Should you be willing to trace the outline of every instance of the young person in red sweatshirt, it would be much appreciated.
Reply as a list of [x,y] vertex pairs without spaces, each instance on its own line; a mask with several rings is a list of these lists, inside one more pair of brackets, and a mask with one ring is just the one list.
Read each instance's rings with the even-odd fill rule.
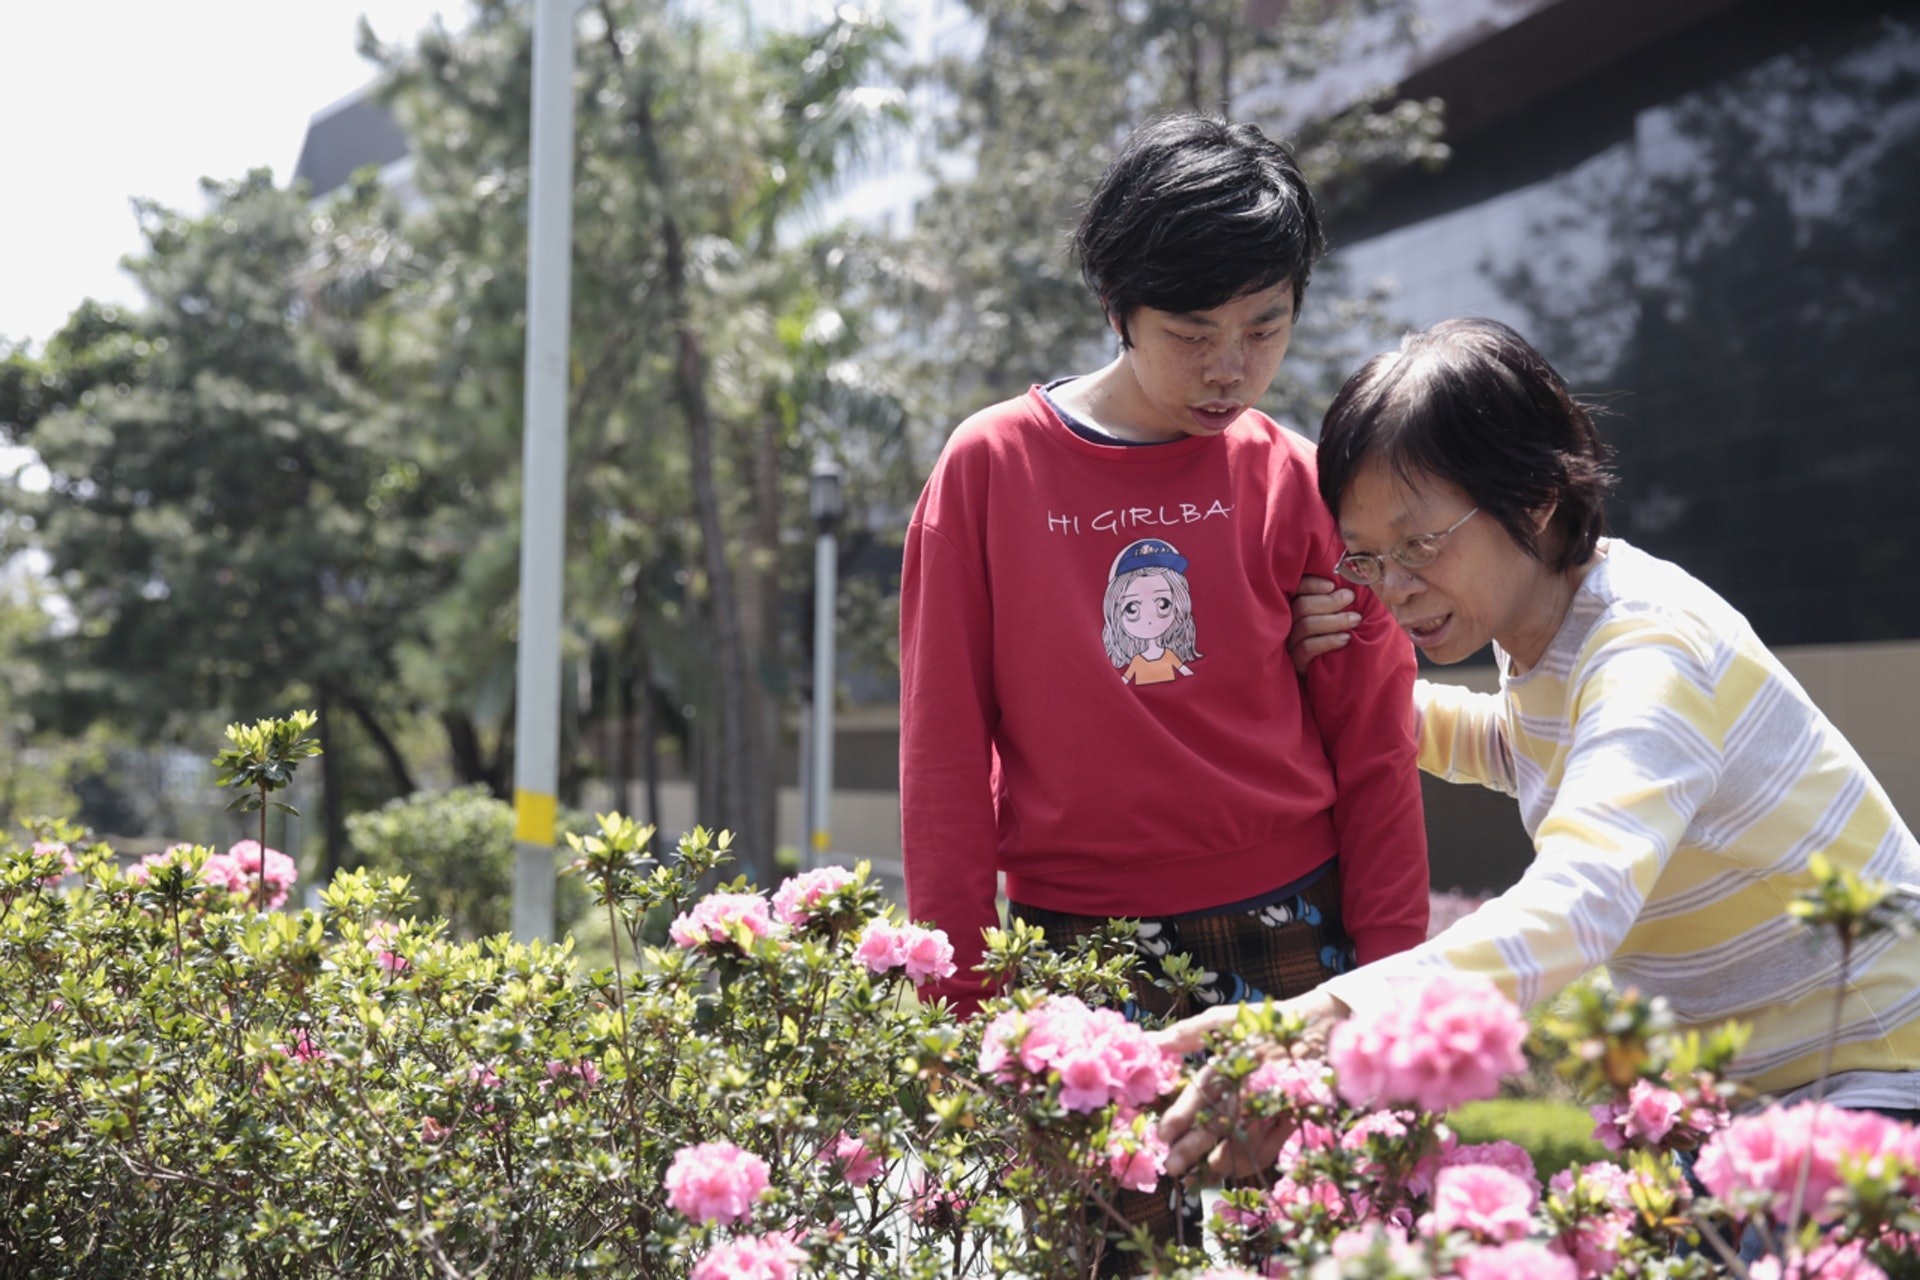
[[[950,437],[907,531],[901,601],[903,852],[910,914],[948,932],[960,972],[937,992],[969,1014],[988,992],[975,972],[1002,874],[1012,914],[1043,926],[1059,949],[1111,917],[1135,918],[1144,955],[1189,954],[1206,973],[1205,1003],[1293,996],[1337,972],[1422,942],[1428,915],[1426,850],[1409,707],[1415,664],[1406,636],[1364,591],[1352,642],[1297,676],[1288,654],[1289,600],[1305,574],[1328,578],[1345,548],[1317,493],[1313,446],[1254,408],[1278,371],[1323,237],[1313,200],[1289,152],[1253,126],[1184,114],[1137,129],[1092,192],[1074,241],[1084,278],[1120,344],[1114,360],[1094,373],[1052,382],[971,416]],[[1170,1013],[1162,991],[1136,984],[1139,1012]]]

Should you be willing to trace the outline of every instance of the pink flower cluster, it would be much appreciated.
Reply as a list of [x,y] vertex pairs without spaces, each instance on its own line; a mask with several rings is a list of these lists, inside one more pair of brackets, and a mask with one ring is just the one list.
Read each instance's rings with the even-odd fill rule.
[[1115,1102],[1139,1108],[1168,1091],[1180,1080],[1178,1059],[1163,1056],[1142,1031],[1111,1009],[1092,1009],[1072,996],[1052,996],[1026,1010],[1013,1010],[997,1015],[985,1030],[978,1061],[979,1069],[1001,1083],[1017,1085],[1021,1090],[1057,1082],[1060,1104],[1068,1110],[1085,1114]]
[[1691,1103],[1680,1093],[1643,1079],[1635,1082],[1625,1100],[1596,1105],[1589,1110],[1595,1122],[1594,1138],[1610,1151],[1621,1152],[1630,1149],[1691,1149],[1702,1139],[1727,1123],[1725,1110],[1715,1105]]
[[[199,871],[202,881],[212,887],[223,890],[251,903],[264,877],[266,894],[265,909],[276,910],[284,905],[297,878],[297,868],[292,859],[277,850],[264,848],[256,840],[243,840],[231,846],[227,853],[210,855]],[[148,855],[128,870],[128,879],[137,884],[146,884],[154,870],[172,864],[183,855],[192,851],[194,846],[182,843],[169,846],[160,853]]]
[[725,1140],[686,1146],[676,1153],[664,1178],[670,1206],[695,1222],[733,1223],[747,1220],[754,1203],[769,1187],[770,1169],[766,1161]]
[[1455,1264],[1455,1275],[1461,1280],[1578,1280],[1579,1272],[1571,1259],[1537,1243],[1516,1241],[1479,1248],[1465,1255]]
[[1780,1258],[1770,1256],[1754,1262],[1748,1272],[1749,1280],[1888,1280],[1887,1273],[1866,1257],[1864,1242],[1856,1239],[1843,1244],[1821,1241],[1802,1254],[1796,1249],[1784,1267]]
[[802,927],[811,921],[819,905],[824,899],[857,881],[854,873],[842,867],[830,866],[808,871],[787,879],[775,892],[772,902],[772,917],[790,926]]
[[1449,971],[1437,974],[1379,1008],[1360,1011],[1337,1026],[1329,1038],[1329,1056],[1342,1096],[1357,1105],[1406,1103],[1433,1113],[1496,1094],[1501,1077],[1524,1069],[1521,1047],[1528,1029],[1517,1008],[1486,977]]
[[842,1131],[819,1152],[818,1160],[836,1167],[850,1186],[859,1187],[871,1181],[885,1169],[884,1157],[874,1151],[861,1137]]
[[1420,1220],[1422,1234],[1463,1231],[1481,1241],[1495,1244],[1520,1240],[1528,1234],[1539,1187],[1502,1167],[1481,1164],[1465,1164],[1443,1167],[1435,1177],[1431,1211]]
[[1636,1175],[1611,1162],[1598,1162],[1556,1173],[1549,1186],[1552,1193],[1565,1206],[1574,1206],[1578,1189],[1587,1193],[1568,1227],[1553,1241],[1555,1248],[1570,1258],[1581,1275],[1606,1275],[1619,1266],[1620,1252],[1632,1233],[1637,1215],[1632,1193]]
[[1326,1063],[1318,1060],[1282,1058],[1266,1061],[1248,1077],[1242,1088],[1243,1095],[1271,1095],[1283,1098],[1294,1107],[1331,1107],[1336,1103]]
[[410,967],[410,961],[394,948],[394,940],[400,931],[395,923],[385,920],[376,922],[369,928],[366,940],[367,949],[374,953],[376,964],[390,974],[399,974]]
[[742,927],[753,937],[764,937],[773,932],[774,924],[767,900],[758,893],[715,893],[707,896],[673,921],[669,928],[669,936],[678,946],[691,949],[713,944],[735,944],[736,929]]
[[300,1063],[309,1063],[325,1058],[324,1052],[314,1040],[306,1028],[295,1028],[286,1042],[276,1043],[273,1047],[275,1051],[292,1061]]
[[872,973],[881,975],[901,968],[915,985],[947,978],[955,972],[953,947],[943,931],[910,924],[897,926],[884,919],[873,919],[864,930],[854,956]]
[[1153,1192],[1164,1172],[1169,1149],[1149,1116],[1144,1113],[1129,1114],[1124,1111],[1116,1116],[1110,1129],[1105,1154],[1108,1173],[1121,1188],[1142,1192]]
[[1847,1167],[1898,1158],[1911,1166],[1920,1161],[1920,1130],[1874,1112],[1845,1110],[1825,1104],[1804,1103],[1735,1119],[1702,1147],[1695,1171],[1703,1186],[1740,1216],[1759,1215],[1784,1220],[1805,1166],[1804,1209],[1819,1221],[1831,1221],[1843,1208],[1843,1172]]
[[57,857],[62,869],[41,878],[41,884],[48,886],[57,885],[65,876],[74,874],[77,869],[76,862],[70,849],[64,842],[44,842],[36,841],[33,846],[34,855],[43,857],[50,856]]
[[807,1258],[806,1250],[788,1232],[774,1232],[763,1235],[737,1238],[717,1245],[701,1257],[692,1268],[690,1280],[798,1280]]
[[575,1088],[583,1092],[596,1086],[601,1081],[601,1073],[591,1060],[584,1059],[577,1063],[571,1063],[560,1060],[551,1060],[546,1065],[547,1080],[541,1083],[543,1088],[558,1086]]

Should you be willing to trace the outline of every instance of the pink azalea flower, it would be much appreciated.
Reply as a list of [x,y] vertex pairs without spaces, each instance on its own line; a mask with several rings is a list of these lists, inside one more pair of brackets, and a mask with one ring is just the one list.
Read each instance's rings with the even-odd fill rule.
[[1530,1190],[1529,1211],[1537,1205],[1541,1190],[1533,1159],[1525,1149],[1510,1141],[1498,1140],[1490,1143],[1458,1146],[1441,1156],[1441,1167],[1479,1165],[1500,1168],[1522,1180]]
[[942,979],[954,974],[953,949],[945,933],[915,925],[896,926],[884,919],[876,919],[867,924],[854,955],[870,972],[879,975],[901,968],[916,986],[930,979]]
[[1263,1203],[1259,1209],[1250,1209],[1221,1198],[1214,1204],[1212,1216],[1216,1232],[1223,1228],[1233,1229],[1251,1235],[1262,1233],[1275,1224],[1277,1211],[1271,1203]]
[[42,877],[40,883],[46,886],[56,885],[68,875],[74,874],[78,868],[69,846],[62,842],[44,842],[36,841],[33,846],[34,855],[43,857],[50,856],[57,857],[61,865],[61,870]]
[[1552,1177],[1549,1188],[1554,1194],[1563,1198],[1571,1198],[1577,1183],[1602,1194],[1611,1207],[1623,1210],[1631,1209],[1633,1205],[1631,1190],[1633,1175],[1619,1165],[1602,1161],[1559,1171]]
[[969,1200],[931,1181],[922,1170],[915,1170],[908,1180],[908,1212],[915,1222],[935,1230],[951,1230],[960,1224],[971,1207]]
[[1784,1267],[1778,1257],[1770,1256],[1757,1261],[1749,1268],[1749,1280],[1887,1280],[1886,1273],[1865,1256],[1865,1242],[1856,1239],[1840,1246],[1823,1240],[1802,1256],[1797,1249]]
[[1421,1223],[1423,1234],[1462,1230],[1486,1242],[1499,1243],[1521,1239],[1529,1232],[1534,1192],[1523,1179],[1503,1169],[1482,1165],[1467,1165],[1441,1169],[1435,1178],[1431,1212]]
[[772,914],[778,920],[792,927],[804,926],[812,919],[815,909],[824,898],[856,882],[856,874],[842,867],[830,866],[807,871],[786,880],[773,895]]
[[301,1063],[307,1063],[324,1059],[324,1053],[311,1037],[306,1028],[296,1028],[286,1042],[274,1044],[274,1050],[290,1060]]
[[[1362,1177],[1377,1180],[1388,1174],[1368,1152],[1373,1139],[1394,1143],[1408,1135],[1407,1117],[1395,1112],[1381,1111],[1364,1114],[1337,1138],[1337,1146],[1361,1156],[1356,1168]],[[1404,1176],[1406,1190],[1417,1196],[1423,1196],[1431,1190],[1434,1175],[1441,1166],[1443,1156],[1458,1145],[1450,1130],[1443,1127],[1439,1130],[1441,1151],[1424,1154]]]
[[1829,1222],[1843,1207],[1841,1170],[1846,1164],[1878,1158],[1898,1144],[1903,1125],[1873,1112],[1843,1110],[1826,1104],[1803,1103],[1789,1108],[1773,1108],[1734,1120],[1702,1147],[1695,1173],[1711,1193],[1742,1215],[1753,1213],[1780,1218],[1786,1214],[1804,1163],[1807,1170],[1803,1206],[1816,1219]]
[[1110,1130],[1106,1150],[1108,1172],[1120,1187],[1141,1192],[1153,1192],[1164,1172],[1169,1148],[1159,1135],[1157,1129],[1145,1114],[1129,1117],[1124,1123],[1118,1116]]
[[955,973],[954,950],[944,931],[909,925],[909,935],[906,942],[905,967],[908,978],[917,986],[929,980],[942,980]]
[[1360,1012],[1338,1025],[1330,1036],[1329,1055],[1342,1096],[1357,1105],[1407,1103],[1426,1111],[1441,1112],[1461,1103],[1494,1096],[1502,1077],[1524,1069],[1521,1047],[1527,1033],[1526,1023],[1514,1005],[1484,976],[1449,971],[1438,973],[1382,1007]]
[[823,1162],[837,1166],[843,1178],[853,1187],[863,1186],[881,1173],[885,1166],[884,1158],[870,1148],[864,1139],[842,1130],[821,1152],[818,1158]]
[[757,893],[715,893],[709,895],[673,921],[669,928],[669,937],[679,946],[690,949],[712,944],[733,944],[735,927],[742,926],[754,937],[765,937],[773,931],[774,923],[767,900]]
[[[155,870],[169,866],[196,847],[185,843],[176,843],[166,847],[162,852],[143,856],[138,863],[128,868],[127,875],[132,884],[146,885]],[[226,879],[223,871],[216,882],[225,889]],[[203,868],[202,879],[213,883]]]
[[1685,1098],[1675,1091],[1643,1079],[1635,1082],[1625,1100],[1597,1105],[1589,1109],[1595,1122],[1594,1138],[1611,1151],[1619,1152],[1632,1148],[1657,1148],[1676,1130],[1692,1131],[1688,1123],[1691,1111]]
[[1113,1102],[1142,1107],[1168,1090],[1177,1081],[1177,1064],[1170,1063],[1151,1043],[1144,1032],[1111,1009],[1091,1009],[1075,997],[1055,995],[1026,1010],[1013,1010],[996,1016],[984,1034],[979,1059],[981,1070],[996,1080],[1024,1090],[1056,1083],[1062,1107],[1085,1114]]
[[1256,1069],[1243,1085],[1243,1093],[1250,1095],[1269,1094],[1283,1097],[1297,1107],[1331,1107],[1335,1102],[1327,1064],[1319,1060],[1286,1058],[1267,1061]]
[[[469,1085],[479,1090],[492,1091],[500,1089],[503,1083],[500,1077],[490,1064],[474,1063],[468,1068],[467,1081]],[[481,1096],[472,1101],[471,1106],[475,1113],[485,1115],[494,1113],[496,1107],[493,1101]]]
[[1454,1268],[1459,1280],[1578,1280],[1580,1274],[1572,1260],[1534,1243],[1506,1243],[1499,1246],[1480,1248],[1460,1259]]
[[228,889],[252,901],[264,878],[266,909],[279,909],[287,901],[290,889],[297,879],[297,868],[292,859],[275,849],[262,847],[257,840],[241,840],[231,846],[224,857],[228,875]]
[[374,953],[377,966],[391,974],[397,974],[410,968],[410,961],[393,948],[392,944],[400,928],[392,921],[377,921],[369,928],[365,946]]
[[789,1232],[776,1232],[760,1236],[741,1237],[716,1245],[696,1261],[691,1272],[691,1280],[797,1280],[808,1255]]
[[1425,1269],[1423,1251],[1412,1242],[1404,1229],[1393,1224],[1374,1222],[1345,1230],[1335,1237],[1330,1246],[1329,1252],[1333,1258],[1343,1261],[1356,1258],[1366,1258],[1377,1253],[1386,1262],[1388,1271],[1411,1275],[1422,1274]]
[[770,1168],[765,1160],[723,1140],[683,1147],[674,1157],[664,1178],[670,1206],[687,1217],[701,1222],[732,1223],[746,1220],[754,1202],[769,1188]]
[[1630,1213],[1613,1211],[1602,1215],[1583,1218],[1559,1235],[1549,1246],[1570,1259],[1580,1276],[1601,1276],[1609,1274],[1619,1266],[1622,1251],[1631,1238],[1634,1218]]
[[593,1061],[583,1059],[577,1064],[553,1059],[546,1064],[547,1080],[542,1087],[550,1087],[554,1085],[574,1085],[583,1091],[591,1088],[599,1083],[601,1076]]
[[423,1120],[421,1135],[423,1143],[436,1144],[442,1141],[452,1132],[451,1127],[442,1124],[433,1117],[429,1116]]
[[[1313,1209],[1323,1210],[1335,1224],[1346,1221],[1354,1216],[1338,1186],[1324,1178],[1310,1177],[1303,1181],[1283,1173],[1269,1191],[1269,1204],[1275,1217],[1282,1220],[1297,1220]],[[1358,1207],[1362,1217],[1369,1211],[1367,1198],[1360,1197]]]

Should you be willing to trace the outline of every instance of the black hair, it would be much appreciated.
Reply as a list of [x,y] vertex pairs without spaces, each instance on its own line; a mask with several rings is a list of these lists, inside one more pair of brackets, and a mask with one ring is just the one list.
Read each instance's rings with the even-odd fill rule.
[[1590,415],[1546,358],[1510,327],[1490,319],[1451,319],[1405,336],[1398,349],[1376,356],[1347,380],[1323,419],[1318,454],[1318,486],[1324,502],[1337,515],[1340,501],[1365,463],[1382,459],[1399,479],[1438,478],[1459,487],[1535,559],[1543,558],[1535,514],[1552,506],[1551,526],[1561,534],[1552,569],[1566,569],[1587,561],[1606,530],[1604,504],[1615,483],[1609,447],[1600,439]]
[[1128,320],[1142,306],[1179,314],[1202,311],[1291,280],[1296,317],[1315,262],[1326,246],[1315,202],[1290,152],[1255,126],[1200,114],[1179,114],[1152,120],[1133,131],[1091,192],[1073,241],[1084,281],[1118,325],[1122,344],[1131,346]]

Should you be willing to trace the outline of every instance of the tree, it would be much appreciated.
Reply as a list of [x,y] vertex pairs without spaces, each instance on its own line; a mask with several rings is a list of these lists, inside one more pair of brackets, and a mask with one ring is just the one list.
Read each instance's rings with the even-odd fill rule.
[[[862,89],[892,36],[858,6],[840,5],[815,30],[767,35],[725,25],[683,4],[608,0],[582,13],[577,78],[577,159],[569,490],[572,657],[593,669],[595,645],[610,647],[616,697],[594,700],[587,713],[672,699],[689,722],[704,815],[740,833],[749,861],[763,877],[772,872],[776,697],[789,661],[779,605],[783,564],[795,560],[793,504],[823,422],[802,410],[829,350],[848,341],[849,325],[801,269],[811,249],[785,239],[788,215],[806,206],[889,117],[888,99]],[[459,35],[435,30],[410,51],[368,46],[389,70],[392,100],[414,140],[425,215],[408,227],[417,266],[379,307],[376,381],[408,402],[407,414],[474,479],[471,501],[452,516],[468,555],[435,619],[436,651],[454,656],[442,714],[479,741],[478,694],[506,652],[516,494],[505,482],[520,433],[519,311],[524,295],[528,5],[490,2]],[[636,667],[648,673],[636,699],[627,682]]]
[[[1066,250],[1080,199],[1132,126],[1161,111],[1203,109],[1258,123],[1291,140],[1330,222],[1381,175],[1411,162],[1438,163],[1444,156],[1438,102],[1398,102],[1387,89],[1334,116],[1287,123],[1288,91],[1338,53],[1401,38],[1409,7],[1401,0],[1252,5],[1243,0],[1169,0],[1123,5],[1080,0],[968,0],[980,27],[980,47],[937,61],[921,75],[954,105],[935,130],[944,172],[893,268],[895,306],[910,317],[902,352],[917,352],[915,415],[944,429],[975,407],[1025,385],[1103,362],[1108,341]],[[1324,317],[1302,327],[1268,404],[1297,424],[1311,422],[1351,364],[1373,314],[1369,298],[1342,297],[1337,269],[1321,269],[1309,298],[1309,316]]]
[[[86,303],[37,358],[14,352],[0,403],[9,437],[32,444],[51,476],[45,492],[18,496],[54,583],[77,619],[76,634],[50,637],[38,707],[42,722],[73,732],[100,720],[162,738],[202,714],[232,714],[310,695],[326,711],[350,716],[380,749],[395,792],[413,787],[384,705],[399,644],[417,628],[416,601],[430,589],[431,568],[411,536],[407,508],[420,497],[414,467],[381,414],[308,331],[305,283],[316,215],[258,170],[239,181],[205,183],[209,211],[195,218],[144,201],[137,206],[148,249],[128,264],[149,300],[138,315]],[[344,798],[332,792],[327,807],[335,854]]]

